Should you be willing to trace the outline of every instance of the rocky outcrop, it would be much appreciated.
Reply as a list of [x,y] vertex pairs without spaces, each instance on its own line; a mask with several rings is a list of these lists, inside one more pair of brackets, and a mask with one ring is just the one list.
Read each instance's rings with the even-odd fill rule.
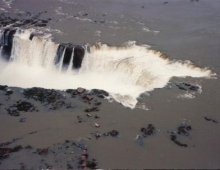
[[82,63],[83,57],[84,59],[85,52],[84,48],[81,46],[77,46],[74,48],[74,52],[73,65],[74,68],[80,68]]
[[[61,62],[62,59],[62,67],[63,69],[67,69],[71,63],[70,64],[72,56],[73,58],[72,65],[72,69],[76,68],[77,69],[81,67],[81,64],[84,57],[85,51],[83,47],[81,46],[75,46],[69,43],[67,44],[60,44],[57,50],[57,52],[55,60],[55,64],[57,64]],[[63,60],[62,58],[63,56]]]

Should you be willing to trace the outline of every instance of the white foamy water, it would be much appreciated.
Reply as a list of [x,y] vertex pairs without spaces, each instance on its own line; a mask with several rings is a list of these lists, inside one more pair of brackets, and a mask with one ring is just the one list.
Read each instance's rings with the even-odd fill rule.
[[61,71],[60,65],[63,63],[54,64],[58,44],[52,42],[49,38],[41,37],[35,37],[29,41],[30,31],[16,32],[14,39],[11,58],[11,62],[0,61],[0,84],[15,86],[26,88],[31,87],[38,87],[60,89],[74,89],[78,87],[83,87],[87,89],[103,89],[109,92],[112,98],[126,106],[131,108],[135,108],[137,101],[137,97],[142,93],[146,91],[151,91],[155,89],[164,87],[172,77],[210,77],[212,74],[210,70],[200,68],[196,67],[188,62],[177,62],[171,61],[159,52],[150,49],[146,46],[139,46],[134,43],[128,43],[120,47],[111,47],[104,44],[100,44],[90,47],[90,52],[86,52],[81,68],[78,70],[71,70],[70,67],[65,71]]

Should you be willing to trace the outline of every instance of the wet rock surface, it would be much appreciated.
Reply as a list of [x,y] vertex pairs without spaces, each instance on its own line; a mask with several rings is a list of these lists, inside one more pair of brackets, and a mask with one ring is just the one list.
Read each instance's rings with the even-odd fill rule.
[[188,145],[183,143],[178,140],[178,138],[180,138],[182,136],[189,137],[190,133],[189,133],[192,129],[191,125],[187,125],[189,124],[185,122],[183,124],[178,127],[176,131],[175,130],[170,132],[168,133],[170,133],[170,137],[171,141],[172,141],[176,144],[182,147],[188,147]]
[[30,112],[37,111],[33,104],[30,103],[26,101],[18,101],[17,103],[11,106],[7,109],[6,109],[9,115],[14,116],[19,116],[20,114],[20,112]]
[[152,124],[148,124],[148,126],[146,127],[142,127],[140,131],[143,133],[141,134],[136,136],[136,141],[141,145],[143,145],[143,139],[149,136],[154,136],[152,135],[156,134],[156,129],[154,125]]
[[105,137],[109,136],[114,137],[120,137],[119,132],[120,131],[115,130],[111,130],[113,131],[103,133],[97,132],[93,134],[94,133],[92,133],[95,137],[97,139],[101,137]]
[[93,89],[91,94],[98,96],[96,97],[104,98],[109,96],[109,93],[103,90],[97,89]]
[[[13,144],[11,143],[16,143],[16,141],[3,143],[0,146],[0,168],[9,168],[7,167],[13,168],[19,169],[17,168],[30,169],[93,169],[97,168],[98,164],[96,160],[91,157],[88,151],[88,148],[84,145],[82,141],[75,141],[67,140],[64,142],[55,144],[50,147],[46,148],[35,148],[29,145],[25,146],[18,145],[14,146],[9,146]],[[30,157],[34,159],[34,161],[29,159],[24,160],[25,157]],[[9,158],[13,159],[13,164],[10,164]]]
[[25,98],[29,99],[31,98],[35,100],[35,101],[39,101],[41,103],[45,106],[52,110],[55,110],[60,108],[64,106],[71,107],[65,103],[64,98],[60,93],[55,90],[46,89],[40,88],[32,88],[24,91],[23,93],[25,97]]
[[[68,111],[72,114],[74,119],[69,121],[78,128],[88,128],[88,132],[80,134],[83,140],[90,142],[94,142],[98,143],[107,140],[111,141],[113,138],[120,142],[125,135],[118,129],[113,127],[106,130],[106,122],[102,122],[104,116],[101,107],[106,104],[102,98],[106,98],[109,94],[102,90],[92,89],[94,90],[88,90],[81,87],[74,89],[68,89],[64,91],[50,89],[36,88],[25,89],[3,86],[0,86],[0,91],[2,99],[7,99],[1,101],[0,109],[12,116],[23,116],[16,119],[16,122],[22,126],[24,126],[30,123],[31,119],[29,112],[34,112],[34,114],[39,114],[44,111],[52,113],[56,110],[61,113],[63,110]],[[0,144],[0,168],[9,167],[13,159],[14,168],[55,169],[82,169],[89,168],[93,169],[97,168],[97,161],[91,158],[88,153],[88,148],[80,142],[68,140],[62,143],[59,143],[52,146],[37,148],[28,144],[27,146],[17,142],[29,136],[34,138],[41,135],[42,130],[38,129],[32,129],[20,138],[14,139],[11,141]],[[183,148],[191,146],[190,143],[184,141],[190,139],[190,132],[192,131],[192,127],[189,123],[189,121],[185,121],[174,130],[169,132],[169,139],[175,144]],[[147,141],[148,137],[153,136],[159,131],[154,124],[148,124],[140,129],[140,134],[136,136],[136,142],[143,147],[145,141]],[[215,123],[218,121],[208,117],[204,117],[205,120]],[[13,91],[11,95],[6,95],[6,91]],[[34,160],[29,161],[29,157],[33,158]],[[166,133],[164,128],[161,133]],[[80,111],[81,112],[75,112],[75,110]],[[23,98],[23,101],[18,99]],[[101,99],[99,95],[103,96]],[[96,112],[100,110],[102,112]],[[79,129],[77,133],[81,130]]]
[[190,83],[176,83],[175,85],[181,90],[188,91],[199,92],[200,88],[199,86],[188,84]]
[[208,121],[215,123],[218,123],[218,121],[209,117],[204,117],[205,120]]

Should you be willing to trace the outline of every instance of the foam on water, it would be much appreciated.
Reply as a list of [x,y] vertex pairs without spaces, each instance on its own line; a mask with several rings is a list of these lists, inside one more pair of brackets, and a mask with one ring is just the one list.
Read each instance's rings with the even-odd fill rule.
[[135,108],[137,101],[137,97],[142,93],[146,91],[151,91],[157,88],[161,88],[167,85],[167,84],[172,77],[209,77],[213,75],[211,71],[205,68],[200,68],[195,66],[188,62],[171,61],[158,51],[151,50],[145,45],[141,46],[137,45],[133,42],[130,42],[120,47],[110,46],[103,44],[98,44],[90,47],[90,52],[86,52],[81,68],[78,70],[72,70],[60,71],[61,62],[55,65],[54,62],[58,45],[50,40],[49,38],[39,37],[33,37],[32,42],[29,38],[31,31],[16,32],[13,42],[11,62],[0,61],[0,84],[5,84],[11,86],[16,86],[25,88],[32,87],[39,87],[59,89],[73,89],[79,87],[83,87],[89,89],[103,89],[107,91],[111,94],[110,97],[130,108]]

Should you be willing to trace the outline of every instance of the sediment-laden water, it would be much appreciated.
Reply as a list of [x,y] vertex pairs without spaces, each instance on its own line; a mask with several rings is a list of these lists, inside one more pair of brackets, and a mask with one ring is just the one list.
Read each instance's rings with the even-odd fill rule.
[[[219,107],[217,99],[220,95],[218,88],[219,65],[218,61],[219,55],[219,12],[220,3],[215,0],[187,1],[183,0],[157,1],[125,1],[117,0],[109,2],[98,0],[91,1],[63,0],[48,1],[2,0],[0,4],[1,31],[0,36],[0,85],[9,85],[1,87],[1,98],[0,102],[1,116],[1,124],[0,129],[3,134],[1,143],[12,140],[14,136],[22,138],[6,144],[20,144],[24,150],[24,145],[30,144],[33,148],[38,147],[37,154],[43,150],[51,147],[51,150],[46,150],[52,159],[54,148],[53,144],[67,140],[87,143],[89,152],[96,158],[100,168],[219,168],[218,142],[220,135],[218,129],[220,117],[218,113]],[[10,152],[8,160],[0,159],[4,168],[17,168],[9,165],[15,149],[20,153],[21,147],[13,148],[7,150],[1,146],[2,158],[6,156],[5,151]],[[22,101],[30,102],[37,111],[33,115],[29,109],[26,114],[23,109],[19,113],[12,109],[25,105]],[[77,164],[73,160],[73,167],[83,168],[91,165],[91,159],[79,158],[81,152],[77,153],[77,159],[81,159],[81,163]],[[70,167],[72,161],[68,160],[67,166],[64,159],[59,165],[52,161],[50,165],[59,168],[63,166]],[[24,166],[46,166],[50,164],[30,162]],[[32,97],[25,96],[26,88],[36,87],[31,92]],[[30,136],[25,127],[38,132]],[[62,98],[53,103],[54,95]],[[36,138],[42,138],[46,142],[39,142]],[[73,159],[70,155],[68,159]]]

